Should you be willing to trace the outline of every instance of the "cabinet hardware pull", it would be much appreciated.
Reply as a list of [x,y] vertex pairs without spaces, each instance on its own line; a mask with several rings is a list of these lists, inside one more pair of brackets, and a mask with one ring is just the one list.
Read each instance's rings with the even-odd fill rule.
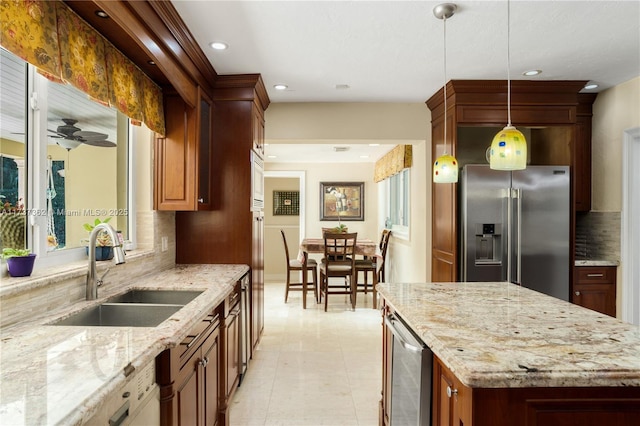
[[581,292],[580,294],[580,291],[576,291],[575,294],[576,296],[580,296]]
[[602,277],[605,275],[602,273],[591,273],[587,274],[587,277]]
[[200,359],[198,362],[198,365],[202,367],[205,367],[206,365],[206,363],[204,359]]
[[447,386],[447,395],[450,399],[452,396],[452,395],[456,395],[457,397],[458,391],[457,389],[451,389],[451,387],[449,386]]
[[198,198],[198,203],[203,204],[204,202],[203,198]]
[[[197,337],[200,335],[190,335],[186,337],[190,337],[192,338],[187,344],[186,342],[186,347],[189,348],[190,348],[197,339]],[[182,344],[184,344],[183,342]]]

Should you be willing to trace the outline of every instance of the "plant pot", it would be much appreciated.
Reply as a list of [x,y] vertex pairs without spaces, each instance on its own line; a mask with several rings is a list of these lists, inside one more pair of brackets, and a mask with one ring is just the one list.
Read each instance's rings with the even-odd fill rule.
[[[95,249],[95,255],[96,261],[99,261],[108,260],[112,259],[114,255],[112,246],[96,246]],[[87,255],[88,255],[88,247],[86,247],[85,246]]]
[[13,277],[21,277],[30,276],[33,270],[36,254],[30,254],[27,256],[15,256],[7,259],[7,267],[9,274]]

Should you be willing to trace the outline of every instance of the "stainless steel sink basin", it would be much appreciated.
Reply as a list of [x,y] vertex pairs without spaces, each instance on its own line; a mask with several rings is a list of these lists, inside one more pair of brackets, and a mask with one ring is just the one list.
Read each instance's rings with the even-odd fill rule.
[[94,307],[80,311],[67,318],[51,323],[51,325],[72,326],[103,326],[126,327],[155,327],[183,307],[183,305],[169,304],[160,305],[131,303],[117,304],[105,303]]
[[112,297],[107,300],[108,303],[130,303],[153,304],[185,305],[201,294],[201,291],[162,290],[134,289],[120,295]]

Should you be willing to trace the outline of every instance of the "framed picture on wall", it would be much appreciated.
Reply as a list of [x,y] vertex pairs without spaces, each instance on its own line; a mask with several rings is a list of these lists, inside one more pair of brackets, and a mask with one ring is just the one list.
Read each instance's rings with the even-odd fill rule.
[[320,182],[320,221],[364,221],[364,182]]
[[273,216],[282,215],[288,215],[299,216],[299,191],[279,191],[273,190]]

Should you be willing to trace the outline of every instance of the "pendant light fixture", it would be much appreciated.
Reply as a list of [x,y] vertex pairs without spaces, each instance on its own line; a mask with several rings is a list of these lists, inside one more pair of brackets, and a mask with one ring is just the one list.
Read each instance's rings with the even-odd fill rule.
[[489,153],[489,158],[490,168],[496,170],[522,170],[526,168],[527,156],[527,143],[524,135],[511,124],[511,94],[510,71],[510,1],[507,0],[507,93],[508,123],[501,131],[497,133],[492,142]]
[[444,69],[444,151],[442,155],[435,160],[433,168],[433,183],[456,183],[458,180],[458,163],[455,157],[447,153],[447,85],[446,62],[446,20],[453,16],[457,8],[456,4],[448,3],[444,3],[436,6],[433,10],[435,17],[443,20]]

